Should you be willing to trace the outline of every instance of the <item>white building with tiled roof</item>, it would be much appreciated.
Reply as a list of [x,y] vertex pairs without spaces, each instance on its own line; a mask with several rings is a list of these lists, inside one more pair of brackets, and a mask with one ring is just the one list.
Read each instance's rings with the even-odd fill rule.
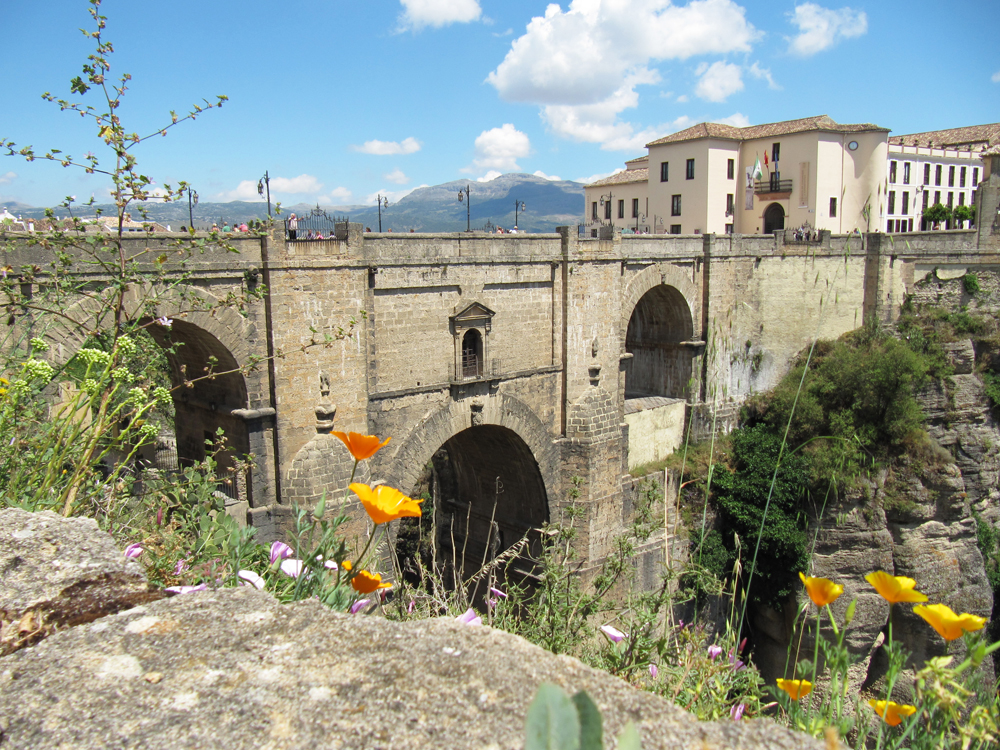
[[[636,200],[646,216],[642,223],[655,233],[693,234],[704,233],[768,233],[784,228],[828,229],[834,233],[876,231],[884,200],[888,129],[870,124],[838,124],[826,115],[742,128],[715,123],[702,123],[647,144],[648,155],[626,162],[627,170],[586,186],[587,220],[592,225],[612,223],[619,230],[636,226],[630,209]],[[619,202],[624,200],[625,216],[619,218]],[[641,193],[645,172],[645,193]],[[759,160],[760,173],[754,172]]]
[[[986,175],[982,156],[985,150],[1000,143],[1000,123],[972,126],[889,137],[886,192],[887,198],[881,228],[892,233],[933,229],[922,221],[923,212],[930,206],[940,204],[953,209],[961,205],[975,206],[977,185]],[[943,228],[963,228],[950,220]]]

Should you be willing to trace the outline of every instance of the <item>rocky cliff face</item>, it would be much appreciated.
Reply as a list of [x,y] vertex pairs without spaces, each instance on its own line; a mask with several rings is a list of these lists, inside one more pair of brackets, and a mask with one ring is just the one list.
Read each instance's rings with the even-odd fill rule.
[[[846,591],[831,608],[840,622],[851,600],[858,598],[856,614],[845,641],[858,662],[853,671],[852,690],[877,689],[887,667],[881,646],[887,636],[890,608],[863,579],[867,573],[879,569],[916,579],[918,588],[934,602],[943,602],[957,612],[967,612],[990,618],[993,608],[993,595],[978,546],[973,511],[995,523],[1000,517],[998,478],[1000,471],[1000,432],[978,376],[973,373],[974,352],[970,340],[947,346],[955,375],[929,385],[920,396],[932,444],[916,449],[868,485],[846,493],[828,506],[821,519],[813,524],[816,540],[813,575],[830,578],[844,585]],[[799,642],[793,624],[796,608],[808,602],[804,592],[781,611],[757,610],[753,621],[760,635],[756,659],[765,677],[771,679],[787,672],[789,644]],[[904,604],[892,608],[893,635],[911,654],[910,667],[947,652],[960,653],[964,647],[960,639],[948,645]],[[813,641],[807,631],[798,647],[800,658],[811,658]],[[993,680],[992,664],[984,663],[984,678]],[[900,686],[905,692],[907,679]]]

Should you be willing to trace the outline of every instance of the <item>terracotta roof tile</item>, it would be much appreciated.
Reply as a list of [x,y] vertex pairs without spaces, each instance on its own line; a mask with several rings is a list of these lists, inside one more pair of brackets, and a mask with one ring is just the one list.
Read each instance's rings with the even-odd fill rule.
[[648,182],[648,168],[641,168],[639,169],[631,169],[616,173],[610,176],[586,185],[588,187],[616,185],[642,182],[643,183]]
[[742,141],[812,131],[849,132],[889,132],[889,129],[868,123],[856,124],[839,124],[826,115],[812,117],[753,126],[737,127],[715,123],[701,123],[685,130],[648,143],[646,147],[703,138],[716,138]]
[[1000,142],[1000,123],[979,125],[895,136],[889,138],[890,145],[925,146],[932,145],[939,148],[956,148],[974,146],[973,150],[978,150],[987,145],[992,146]]

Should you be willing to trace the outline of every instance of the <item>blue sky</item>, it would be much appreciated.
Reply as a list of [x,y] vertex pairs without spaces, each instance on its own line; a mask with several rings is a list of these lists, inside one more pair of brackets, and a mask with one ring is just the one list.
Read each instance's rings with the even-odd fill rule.
[[[168,122],[168,112],[225,93],[230,102],[137,149],[140,167],[160,184],[188,180],[205,200],[256,199],[256,181],[268,170],[275,200],[330,205],[372,204],[379,192],[394,201],[416,187],[515,171],[583,181],[606,175],[642,153],[645,142],[704,120],[750,125],[827,113],[839,122],[874,122],[899,134],[1000,121],[1000,51],[993,38],[1000,25],[1000,3],[990,0],[842,3],[786,0],[574,0],[557,4],[516,0],[285,0],[281,3],[177,0],[158,3],[105,0],[106,38],[115,44],[112,73],[133,75],[121,114],[128,129],[148,133]],[[64,98],[93,45],[78,29],[92,27],[85,0],[0,0],[1,137],[41,150],[55,147],[80,158],[88,150],[110,164],[92,123],[40,99],[45,90]],[[68,195],[107,200],[107,181],[72,169],[5,156],[0,162],[0,200],[50,206]]]

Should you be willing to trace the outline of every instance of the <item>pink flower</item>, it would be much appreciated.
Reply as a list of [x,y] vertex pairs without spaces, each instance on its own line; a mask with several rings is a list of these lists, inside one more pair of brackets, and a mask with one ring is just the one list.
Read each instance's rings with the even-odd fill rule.
[[276,541],[272,543],[270,550],[270,561],[272,565],[278,560],[290,557],[294,554],[292,549],[286,544],[280,541]]
[[733,706],[730,711],[731,717],[734,721],[739,721],[742,717],[744,713],[746,707],[744,703],[740,703]]
[[262,591],[265,587],[265,581],[261,576],[254,572],[249,570],[240,570],[237,575],[240,580],[240,585],[248,585]]
[[496,597],[503,598],[505,599],[509,597],[506,593],[499,589],[494,587],[490,587],[490,592]]
[[287,559],[283,559],[280,564],[280,568],[282,572],[290,577],[297,578],[302,572],[303,564],[301,560],[292,558]]
[[458,622],[469,625],[482,625],[482,618],[476,614],[472,608],[469,608],[465,613],[455,618]]
[[127,546],[124,551],[125,558],[130,559],[138,558],[144,552],[144,548],[139,543],[134,543]]
[[349,610],[351,614],[355,614],[369,604],[370,604],[370,599],[359,599],[351,605]]
[[617,643],[625,639],[628,636],[623,632],[609,625],[604,625],[599,628],[612,642]]
[[407,608],[407,612],[408,614],[412,614],[415,608],[415,604],[416,604],[415,600],[411,600],[408,605]]
[[649,670],[650,676],[655,680],[658,675],[658,668],[656,664],[649,664]]
[[181,559],[176,563],[174,571],[174,575],[179,575],[190,567],[185,559]]
[[711,660],[715,659],[723,653],[723,649],[717,645],[710,645],[707,650],[708,655]]
[[195,586],[188,585],[184,586],[177,586],[165,587],[165,591],[177,594],[183,594],[207,590],[208,587],[206,583],[203,583]]

